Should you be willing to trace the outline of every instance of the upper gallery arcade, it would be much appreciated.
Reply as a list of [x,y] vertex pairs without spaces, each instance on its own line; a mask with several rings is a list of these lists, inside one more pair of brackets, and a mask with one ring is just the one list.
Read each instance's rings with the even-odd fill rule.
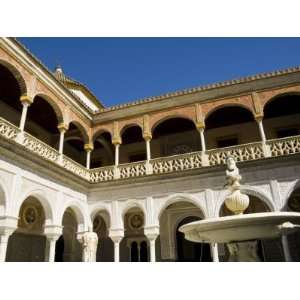
[[[54,227],[61,233],[61,225],[69,229],[69,237],[87,229],[88,225],[101,217],[103,227],[99,226],[103,240],[109,230],[111,240],[104,242],[113,249],[116,258],[119,254],[119,247],[130,248],[135,259],[144,260],[147,252],[147,240],[154,241],[158,234],[152,227],[166,228],[169,217],[175,215],[174,211],[184,211],[184,218],[171,221],[176,229],[186,221],[227,214],[219,197],[215,199],[215,207],[201,207],[195,197],[186,193],[161,196],[155,203],[150,194],[142,200],[130,201],[131,197],[142,198],[138,192],[126,195],[128,199],[124,200],[131,179],[140,180],[141,184],[148,178],[154,182],[157,178],[174,179],[195,174],[219,172],[229,154],[234,156],[238,162],[244,163],[265,161],[276,164],[300,152],[300,67],[293,68],[166,94],[112,107],[104,107],[99,99],[84,85],[66,75],[60,66],[52,73],[14,38],[0,38],[0,136],[2,156],[9,155],[11,160],[26,160],[28,169],[40,173],[48,171],[47,178],[55,188],[60,184],[59,193],[54,196],[56,204],[52,206],[40,189],[32,193],[24,192],[13,205],[1,199],[14,199],[14,191],[8,191],[2,183],[0,167],[0,228],[10,228],[7,224],[2,226],[2,216],[13,216],[16,220],[12,221],[19,234],[27,232],[26,221],[19,217],[26,208],[26,202],[39,212],[39,221],[29,234],[45,234],[50,238]],[[250,210],[259,211],[275,210],[286,207],[291,195],[299,190],[298,182],[290,173],[283,185],[289,180],[294,187],[275,205],[266,194],[257,192],[259,188],[244,187],[252,197],[253,203]],[[163,237],[168,237],[168,231],[160,232],[161,256],[172,257],[175,247],[175,235],[165,247]],[[99,201],[100,197],[97,193],[103,188],[103,195],[112,195],[113,184],[117,184],[121,192],[120,201],[113,201],[108,197]],[[129,224],[136,213],[141,218],[134,221],[144,223],[144,229],[138,232],[139,240],[130,236],[135,232]],[[65,240],[65,247],[81,248],[71,240]],[[65,257],[78,258],[78,250],[65,253]],[[261,178],[249,175],[250,181],[265,183]],[[15,187],[21,182],[18,174],[11,185]],[[209,189],[202,192],[206,200],[211,198]],[[120,245],[122,238],[127,235],[128,244]],[[54,259],[53,244],[47,253]],[[151,245],[152,257],[155,246],[153,241]],[[178,238],[177,245],[182,245],[183,241]],[[40,180],[32,175],[32,182]],[[266,200],[263,205],[257,198]],[[216,184],[220,190],[219,178]],[[193,214],[185,213],[192,210]]]

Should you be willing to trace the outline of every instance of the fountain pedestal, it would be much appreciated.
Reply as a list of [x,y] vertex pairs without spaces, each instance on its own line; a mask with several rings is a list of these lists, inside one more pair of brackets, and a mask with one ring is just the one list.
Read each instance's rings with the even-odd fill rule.
[[261,261],[257,253],[258,247],[258,241],[247,241],[245,242],[227,243],[226,245],[229,252],[229,257],[228,262],[257,262]]

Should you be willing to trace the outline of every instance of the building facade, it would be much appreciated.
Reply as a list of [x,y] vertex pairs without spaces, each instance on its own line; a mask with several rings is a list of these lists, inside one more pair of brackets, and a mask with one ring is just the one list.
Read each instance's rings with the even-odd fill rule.
[[[224,205],[226,194],[224,183],[225,158],[232,154],[236,159],[243,178],[242,191],[250,196],[250,205],[246,213],[273,211],[300,211],[300,71],[298,67],[180,91],[112,107],[104,107],[86,86],[68,77],[60,66],[52,73],[19,42],[12,38],[0,38],[0,261],[81,261],[82,255],[81,235],[92,226],[98,237],[97,261],[226,261],[229,255],[223,244],[205,244],[188,242],[178,230],[180,226],[191,221],[228,215],[228,211]],[[282,240],[262,240],[258,242],[258,252],[263,261],[300,261],[300,233],[295,233]]]

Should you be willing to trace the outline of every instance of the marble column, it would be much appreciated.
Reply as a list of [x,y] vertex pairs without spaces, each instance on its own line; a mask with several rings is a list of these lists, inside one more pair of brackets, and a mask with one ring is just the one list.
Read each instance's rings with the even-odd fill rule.
[[157,225],[152,225],[144,228],[144,233],[145,235],[148,239],[150,243],[150,261],[155,263],[156,259],[155,243],[157,236],[158,238],[159,232],[159,226]]
[[119,163],[119,152],[120,144],[116,143],[118,144],[115,144],[115,167],[118,167]]
[[0,233],[0,262],[5,262],[7,249],[8,243],[9,238],[12,233],[13,232],[3,232],[5,233]]
[[151,139],[147,138],[146,140],[145,138],[146,146],[147,163],[148,162],[151,160],[151,152],[150,143]]
[[256,121],[258,125],[261,138],[262,142],[265,143],[266,141],[265,131],[264,130],[263,123],[262,119],[263,119],[262,117],[258,117],[257,116]]
[[206,146],[204,134],[204,127],[200,128],[199,129],[201,144],[202,152],[205,152],[206,150]]
[[218,246],[218,244],[216,243],[211,243],[210,245],[212,260],[213,258],[213,262],[219,262]]
[[291,262],[292,260],[289,247],[288,243],[288,239],[286,234],[283,234],[281,238],[282,242],[283,251],[286,263],[287,262]]
[[114,260],[115,262],[119,262],[120,260],[120,244],[121,238],[120,240],[116,240],[112,241],[114,242]]
[[92,144],[90,143],[84,145],[84,149],[86,152],[86,168],[89,169],[90,169],[91,153],[93,149],[94,149]]
[[47,239],[46,244],[45,261],[48,262],[54,262],[55,260],[55,253],[56,241],[57,241],[59,237],[58,235],[56,236],[50,235],[52,236],[46,236]]
[[68,126],[66,124],[62,123],[60,123],[57,127],[60,133],[59,146],[59,154],[62,155],[63,155],[64,139],[65,132],[68,130]]
[[24,95],[22,96],[21,96],[20,100],[23,106],[22,111],[19,127],[20,131],[23,132],[25,127],[26,120],[28,108],[33,102],[33,100],[29,97],[25,95]]

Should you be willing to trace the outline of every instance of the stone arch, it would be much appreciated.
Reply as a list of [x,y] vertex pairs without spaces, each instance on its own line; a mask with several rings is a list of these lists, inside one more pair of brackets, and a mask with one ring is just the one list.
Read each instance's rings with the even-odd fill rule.
[[174,119],[179,118],[177,119],[182,119],[190,121],[194,124],[196,130],[196,125],[195,121],[193,117],[187,114],[182,113],[178,112],[174,112],[170,114],[158,119],[159,120],[154,121],[150,128],[152,135],[157,127],[158,126],[164,122],[170,120],[170,119]]
[[[270,210],[271,211],[275,211],[276,209],[275,205],[267,194],[257,188],[249,186],[241,186],[241,192],[250,196],[253,196],[257,198],[263,202]],[[222,206],[228,193],[227,191],[222,191],[219,196],[216,204],[215,209],[214,216],[219,218],[222,207]]]
[[43,190],[39,189],[33,189],[35,190],[30,190],[25,192],[19,199],[19,200],[16,205],[16,216],[18,216],[23,203],[30,197],[33,197],[41,204],[44,211],[45,217],[45,225],[52,225],[54,222],[54,209],[52,205],[50,200],[46,197],[47,193]]
[[109,209],[104,205],[100,204],[102,203],[97,203],[97,204],[91,207],[90,210],[90,215],[91,221],[92,223],[94,219],[98,213],[103,212],[107,214],[108,218],[105,218],[102,216],[105,222],[108,229],[111,227],[112,222],[111,218],[111,213]]
[[17,68],[6,61],[1,59],[0,60],[0,64],[9,70],[17,81],[21,92],[21,95],[27,95],[27,87],[26,82],[21,74],[21,73]]
[[70,120],[72,121],[69,121],[68,125],[70,126],[71,122],[72,123],[77,127],[80,132],[83,139],[84,143],[89,143],[90,141],[89,135],[84,125],[79,122],[80,121],[74,120]]
[[300,188],[300,179],[297,179],[290,187],[286,193],[283,199],[283,210],[286,210],[288,205],[288,201],[291,196],[293,193],[295,191]]
[[199,208],[203,215],[203,218],[207,218],[208,214],[206,211],[205,207],[202,205],[198,198],[189,194],[184,194],[176,194],[169,196],[161,206],[157,209],[156,214],[154,219],[158,222],[162,214],[169,205],[179,202],[187,202],[192,204]]
[[127,123],[122,124],[120,128],[119,129],[119,134],[121,138],[123,134],[127,129],[128,129],[132,127],[136,127],[140,128],[142,133],[143,133],[143,126],[138,122],[133,122],[135,121]]
[[127,200],[121,212],[122,223],[124,227],[124,219],[126,214],[130,209],[134,208],[138,208],[143,212],[145,220],[145,227],[146,227],[148,223],[148,219],[149,219],[147,215],[146,209],[145,209],[144,205],[137,201],[133,200],[129,200],[128,202]]
[[252,115],[254,119],[255,115],[252,109],[248,106],[246,104],[234,102],[228,102],[228,103],[217,105],[212,107],[211,109],[207,110],[204,116],[204,121],[205,121],[215,112],[224,108],[229,107],[239,107],[248,111],[252,114]]
[[290,96],[300,96],[300,92],[298,91],[293,91],[285,92],[277,91],[277,93],[272,93],[271,96],[265,98],[262,102],[262,111],[264,112],[266,105],[270,104],[273,101],[281,97]]
[[62,225],[63,223],[63,218],[65,211],[69,208],[74,212],[78,226],[78,232],[83,232],[87,230],[88,226],[92,225],[91,224],[91,221],[89,217],[88,217],[85,209],[82,204],[77,202],[78,201],[68,201],[60,210],[60,212],[58,218],[58,224]]
[[55,113],[58,121],[58,123],[63,123],[65,122],[65,118],[63,114],[63,111],[57,102],[51,98],[51,97],[47,95],[42,93],[39,93],[35,95],[33,99],[33,104],[35,100],[38,97],[42,98],[44,100],[51,106]]
[[94,133],[92,137],[92,140],[94,143],[96,139],[104,133],[108,133],[112,139],[113,134],[112,134],[111,130],[110,130],[107,128],[101,128],[96,131]]

